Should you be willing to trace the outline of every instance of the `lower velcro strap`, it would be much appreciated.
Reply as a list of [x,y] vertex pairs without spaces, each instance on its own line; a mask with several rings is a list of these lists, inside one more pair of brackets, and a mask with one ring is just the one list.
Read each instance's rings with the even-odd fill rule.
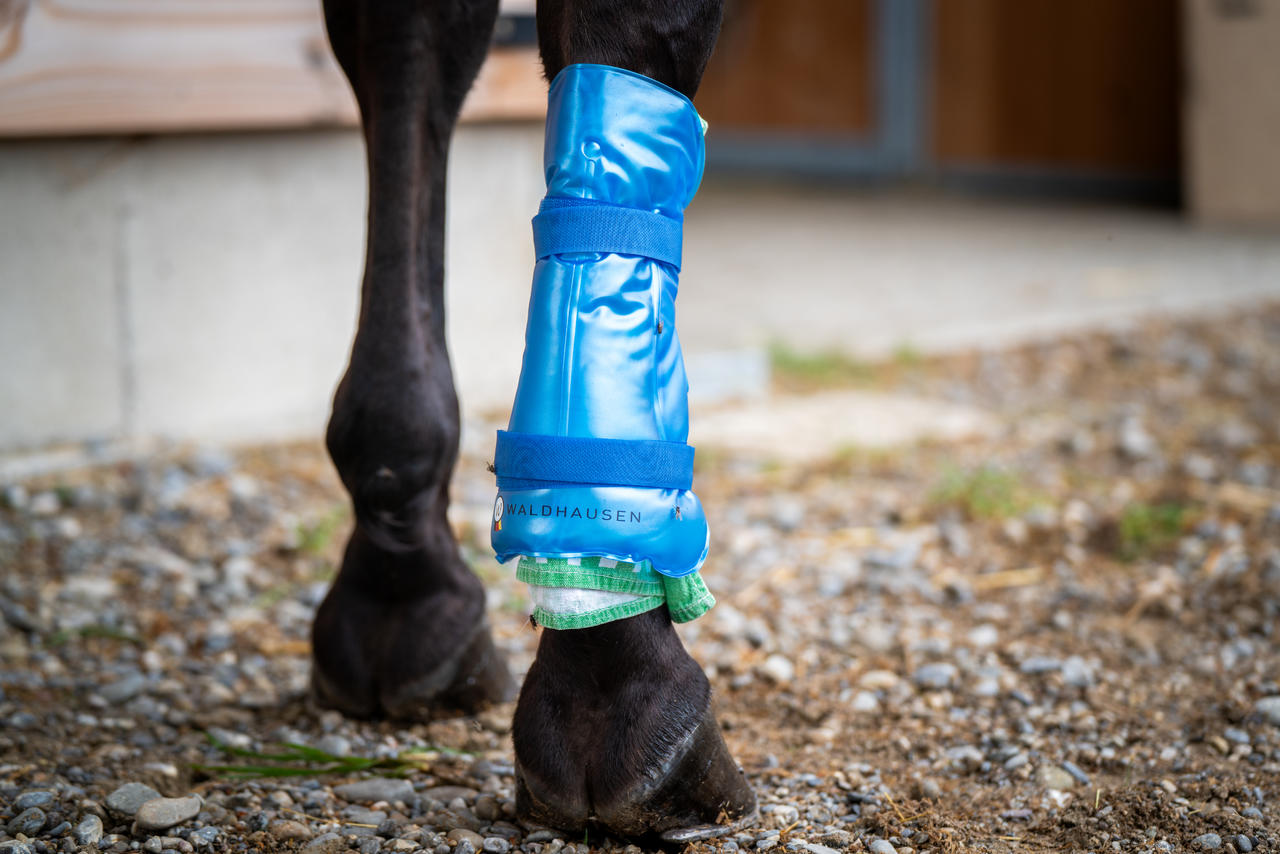
[[589,485],[642,487],[662,489],[687,490],[692,488],[694,449],[687,444],[654,440],[628,440],[556,436],[498,431],[494,465],[499,489],[526,489]]

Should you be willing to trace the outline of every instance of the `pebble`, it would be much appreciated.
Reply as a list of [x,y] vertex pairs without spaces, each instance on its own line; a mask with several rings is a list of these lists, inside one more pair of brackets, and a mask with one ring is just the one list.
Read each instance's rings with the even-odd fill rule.
[[950,686],[957,676],[958,670],[954,664],[943,662],[925,664],[916,669],[912,675],[912,680],[919,686],[929,689],[944,689]]
[[397,801],[407,802],[413,799],[414,793],[413,786],[409,781],[401,779],[375,777],[343,784],[333,788],[334,793],[348,802],[371,803],[382,801],[393,803]]
[[999,638],[999,632],[995,625],[988,623],[984,623],[970,629],[966,636],[969,643],[974,646],[980,648],[987,648],[995,646],[998,642]]
[[897,850],[891,843],[886,840],[877,838],[869,842],[866,849],[873,854],[897,854]]
[[124,784],[113,791],[106,797],[105,804],[108,810],[119,815],[127,817],[133,817],[141,806],[148,801],[161,797],[160,793],[150,787],[138,782],[130,782]]
[[486,852],[491,852],[491,854],[507,854],[510,848],[510,844],[506,839],[499,837],[488,837],[483,840],[482,846],[482,850]]
[[158,798],[147,801],[138,808],[135,817],[138,827],[144,830],[164,830],[194,818],[200,812],[202,801],[198,796],[179,798]]
[[839,852],[834,849],[822,844],[816,843],[804,843],[804,850],[806,850],[812,854],[839,854]]
[[43,828],[47,820],[47,814],[38,807],[30,807],[12,818],[7,825],[7,832],[13,835],[22,834],[28,836],[33,836]]
[[1222,844],[1222,839],[1217,833],[1206,833],[1196,837],[1192,842],[1192,847],[1202,850],[1214,850],[1220,848]]
[[1095,679],[1093,669],[1087,664],[1083,658],[1077,655],[1072,655],[1062,662],[1061,675],[1064,682],[1068,685],[1079,688],[1087,688],[1093,686]]
[[479,850],[484,844],[484,837],[474,831],[464,828],[455,828],[446,833],[446,838],[456,843],[468,842],[475,850]]
[[760,667],[761,674],[776,684],[786,684],[792,681],[795,675],[795,668],[791,661],[783,655],[777,654],[771,654],[766,659]]
[[221,833],[219,828],[210,826],[198,829],[192,832],[189,836],[189,840],[197,849],[211,847],[215,845]]
[[310,839],[312,835],[311,830],[303,823],[292,820],[277,820],[268,826],[267,831],[272,837],[280,841],[301,841]]
[[8,840],[0,843],[0,854],[36,854],[35,848],[31,845],[25,842],[17,840]]
[[54,802],[55,796],[53,792],[46,790],[33,790],[22,793],[14,801],[11,808],[17,811],[22,811],[33,807],[46,808]]
[[1255,711],[1271,724],[1280,727],[1280,695],[1264,697],[1258,700],[1255,706]]
[[1037,783],[1047,789],[1060,790],[1066,790],[1072,788],[1075,782],[1075,778],[1069,772],[1058,766],[1046,764],[1038,767],[1035,773],[1035,779]]
[[76,842],[82,846],[94,845],[101,839],[104,832],[104,826],[101,818],[93,814],[87,814],[74,829],[73,836]]
[[339,854],[348,850],[347,841],[337,833],[330,832],[317,837],[312,840],[300,850],[306,854]]
[[100,688],[97,693],[111,705],[119,705],[138,696],[146,686],[146,677],[140,673],[133,673]]
[[1057,671],[1061,669],[1063,665],[1061,660],[1056,658],[1044,656],[1033,656],[1023,661],[1019,668],[1020,672],[1030,675],[1038,675]]
[[1243,854],[1247,854],[1252,851],[1254,846],[1250,837],[1240,834],[1235,836],[1233,841],[1237,850]]
[[1091,780],[1086,773],[1074,763],[1069,761],[1065,761],[1061,763],[1062,769],[1066,771],[1075,781],[1084,786],[1088,786]]

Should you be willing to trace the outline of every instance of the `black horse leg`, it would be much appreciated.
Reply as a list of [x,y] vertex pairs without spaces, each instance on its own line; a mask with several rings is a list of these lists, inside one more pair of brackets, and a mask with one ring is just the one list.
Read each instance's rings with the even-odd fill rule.
[[330,454],[353,501],[356,520],[340,572],[318,612],[313,628],[313,688],[319,702],[355,716],[422,717],[441,707],[470,710],[509,693],[510,674],[494,649],[484,615],[484,589],[460,557],[447,521],[448,487],[460,440],[458,407],[444,335],[443,281],[446,157],[458,111],[487,50],[498,0],[325,0],[324,8],[331,44],[359,102],[368,160],[369,190],[367,251],[359,325],[346,373],[337,391],[327,436]]
[[[624,620],[590,628],[567,631],[544,630],[517,706],[513,734],[518,770],[517,811],[524,820],[576,831],[593,823],[626,837],[660,833],[675,842],[720,833],[755,809],[753,793],[727,751],[710,707],[710,687],[702,670],[685,650],[664,607]],[[618,66],[649,76],[692,97],[719,32],[723,0],[654,0],[625,4],[602,0],[540,0],[537,11],[541,53],[548,78],[568,64],[584,62]]]

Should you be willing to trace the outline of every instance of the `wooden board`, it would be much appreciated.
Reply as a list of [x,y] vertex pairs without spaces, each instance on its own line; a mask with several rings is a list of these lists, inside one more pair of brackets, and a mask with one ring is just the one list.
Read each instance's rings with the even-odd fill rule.
[[758,131],[792,131],[804,134],[862,135],[872,130],[874,106],[870,0],[793,0],[783,3],[772,0],[738,0],[727,5],[724,27],[696,98],[699,111],[715,128]]
[[[0,0],[0,135],[77,134],[278,127],[356,124],[358,117],[353,97],[328,48],[318,0]],[[462,111],[465,120],[540,118],[544,114],[546,87],[534,48],[493,51]]]
[[1179,169],[1179,82],[1178,3],[1168,0],[936,0],[935,11],[933,150],[940,162],[1060,167],[1174,177]]

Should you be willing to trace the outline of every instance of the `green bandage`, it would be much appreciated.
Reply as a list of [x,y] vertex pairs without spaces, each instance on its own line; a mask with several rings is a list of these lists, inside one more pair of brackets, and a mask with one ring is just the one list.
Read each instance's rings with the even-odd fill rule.
[[636,564],[595,557],[573,558],[536,558],[520,557],[517,567],[517,579],[530,585],[535,604],[533,617],[540,625],[553,629],[579,629],[627,618],[665,605],[674,622],[688,622],[707,612],[716,602],[697,572],[676,579],[656,573],[647,562]]

